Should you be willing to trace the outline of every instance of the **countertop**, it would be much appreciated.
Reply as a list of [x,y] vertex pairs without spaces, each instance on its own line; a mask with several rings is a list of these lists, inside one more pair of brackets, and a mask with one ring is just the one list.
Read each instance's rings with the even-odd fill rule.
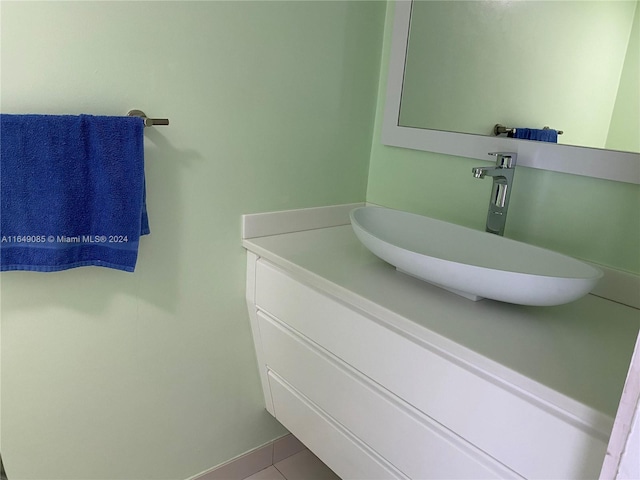
[[297,279],[326,293],[449,355],[537,396],[557,407],[609,430],[615,416],[640,324],[640,311],[593,295],[588,295],[570,304],[551,307],[533,307],[508,304],[490,300],[474,302],[396,271],[394,267],[374,256],[357,240],[350,225],[346,225],[242,240],[244,247],[293,275]]

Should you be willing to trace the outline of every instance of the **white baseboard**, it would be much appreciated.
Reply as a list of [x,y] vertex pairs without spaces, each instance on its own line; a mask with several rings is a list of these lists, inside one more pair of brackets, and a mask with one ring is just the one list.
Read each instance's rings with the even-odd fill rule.
[[307,449],[297,438],[289,434],[252,450],[223,464],[207,470],[187,479],[188,480],[242,480],[286,458]]

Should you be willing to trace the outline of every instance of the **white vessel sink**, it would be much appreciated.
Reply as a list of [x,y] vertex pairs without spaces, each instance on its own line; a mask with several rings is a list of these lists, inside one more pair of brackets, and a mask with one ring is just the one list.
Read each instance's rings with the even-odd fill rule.
[[506,238],[423,216],[390,209],[374,207],[360,207],[351,212],[351,223],[358,239],[375,255],[395,266],[398,270],[473,300],[487,298],[517,304],[543,306],[559,305],[573,301],[589,293],[603,275],[602,271],[588,264],[555,252]]

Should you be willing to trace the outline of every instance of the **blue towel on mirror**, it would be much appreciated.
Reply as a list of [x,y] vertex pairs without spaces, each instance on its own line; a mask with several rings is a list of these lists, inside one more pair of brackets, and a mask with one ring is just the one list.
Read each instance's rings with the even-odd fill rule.
[[85,266],[100,266],[133,272],[137,259],[140,236],[149,233],[145,199],[143,137],[143,120],[138,117],[116,117],[81,115],[17,115],[1,114],[0,121],[0,271],[23,270],[50,272]]
[[541,141],[553,143],[557,143],[558,134],[557,130],[551,129],[540,129],[520,128],[516,128],[512,138]]

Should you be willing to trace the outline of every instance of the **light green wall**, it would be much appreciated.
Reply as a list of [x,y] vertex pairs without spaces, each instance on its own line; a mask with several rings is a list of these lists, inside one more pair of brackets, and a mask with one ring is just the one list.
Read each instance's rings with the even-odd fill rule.
[[[519,167],[516,171],[506,231],[506,236],[562,252],[570,255],[634,273],[640,273],[640,213],[640,186]],[[490,179],[479,180],[472,177],[471,168],[484,163],[477,160],[385,146],[379,141],[383,113],[394,6],[391,2],[387,8],[385,35],[376,121],[370,164],[367,200],[377,204],[427,215],[484,230],[491,185]]]
[[240,215],[244,213],[364,201],[374,116],[385,5],[377,2],[1,2],[1,110],[6,113],[84,113],[122,115],[132,108],[142,109],[150,116],[170,118],[171,126],[145,129],[148,205],[152,234],[142,239],[136,274],[91,267],[50,274],[15,272],[2,274],[1,294],[2,334],[2,455],[11,480],[185,479],[279,436],[285,432],[264,410],[244,299],[245,257],[240,242]]
[[617,150],[640,151],[640,0],[636,4],[636,9],[632,28],[615,104],[607,138],[607,148]]

